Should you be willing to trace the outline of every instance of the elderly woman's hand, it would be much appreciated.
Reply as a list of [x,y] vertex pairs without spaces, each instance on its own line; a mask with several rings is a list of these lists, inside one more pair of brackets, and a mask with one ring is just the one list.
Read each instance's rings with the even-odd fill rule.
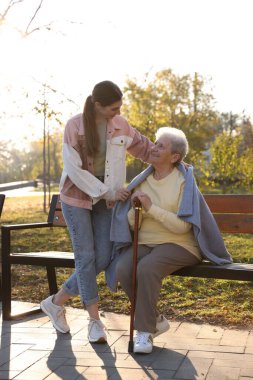
[[137,197],[141,194],[145,194],[143,192],[139,191],[135,191],[131,196],[131,204],[133,208],[135,206],[134,201],[135,198],[139,198]]
[[152,204],[152,202],[149,196],[145,193],[140,191],[137,191],[133,193],[131,197],[131,202],[133,206],[134,206],[133,202],[134,198],[138,198],[140,201],[142,205],[142,206],[146,212],[149,210]]

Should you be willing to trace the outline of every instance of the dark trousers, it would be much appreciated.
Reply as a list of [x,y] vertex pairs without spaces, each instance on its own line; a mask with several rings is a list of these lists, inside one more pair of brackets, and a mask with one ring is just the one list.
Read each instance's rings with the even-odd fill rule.
[[[182,247],[171,243],[166,243],[151,247],[144,245],[138,245],[138,252],[137,279],[137,292],[135,316],[135,330],[153,333],[156,333],[156,322],[157,312],[156,307],[163,279],[175,271],[183,267],[194,265],[199,263],[199,259]],[[116,270],[117,278],[120,282],[123,289],[131,301],[132,295],[132,246],[121,253]]]

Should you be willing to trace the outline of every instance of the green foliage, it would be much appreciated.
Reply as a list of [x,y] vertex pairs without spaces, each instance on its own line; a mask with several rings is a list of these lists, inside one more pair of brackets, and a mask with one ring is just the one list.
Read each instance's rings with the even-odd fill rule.
[[[166,125],[182,129],[185,133],[189,142],[190,151],[185,161],[195,166],[195,175],[199,186],[202,191],[229,192],[243,191],[248,192],[252,191],[253,177],[253,127],[249,118],[231,113],[218,113],[214,108],[214,99],[208,88],[209,82],[196,72],[193,77],[189,75],[176,75],[169,68],[156,73],[154,77],[150,79],[147,74],[141,85],[131,78],[125,82],[124,94],[123,113],[130,123],[151,140],[155,142],[155,134],[158,128]],[[22,151],[4,146],[0,142],[0,182],[9,182],[17,180],[25,180],[45,176],[45,183],[49,179],[58,182],[60,177],[62,168],[61,145],[61,138],[63,130],[63,124],[60,118],[62,113],[55,111],[46,100],[45,93],[47,89],[54,93],[52,89],[44,83],[43,88],[44,93],[42,102],[38,100],[34,109],[45,121],[43,138],[32,142],[28,150]],[[145,168],[146,164],[127,154],[127,180],[129,180]]]
[[[4,154],[0,158],[0,170],[1,168],[0,183],[9,182],[21,180],[34,179],[43,177],[43,142],[41,138],[40,140],[32,141],[27,150],[12,149]],[[48,151],[50,154],[50,159],[48,163],[50,167],[50,174],[51,180],[59,182],[62,169],[61,139],[59,142],[59,132],[58,132],[48,137]]]
[[233,136],[228,134],[225,132],[216,138],[213,144],[211,144],[210,151],[211,154],[210,169],[213,174],[214,180],[218,181],[223,185],[223,193],[230,183],[234,187],[237,185],[240,168],[240,157],[238,154],[238,147],[243,139],[239,136]]
[[[194,166],[196,179],[201,190],[221,192],[251,191],[253,182],[253,128],[249,119],[235,115],[216,112],[213,107],[213,96],[206,89],[208,82],[196,72],[193,78],[189,75],[178,76],[168,69],[156,73],[152,81],[146,77],[144,83],[140,85],[135,81],[130,79],[126,82],[123,112],[133,126],[153,141],[155,140],[155,134],[158,128],[166,125],[182,129],[186,135],[191,149],[185,160]],[[144,169],[145,164],[127,155],[128,175],[128,180]]]
[[[188,162],[192,161],[192,158],[204,150],[217,131],[218,119],[218,115],[213,109],[213,96],[205,91],[206,84],[205,80],[199,75],[195,74],[194,79],[189,75],[178,76],[168,69],[156,73],[155,78],[149,81],[147,79],[143,85],[139,85],[133,80],[128,80],[124,89],[125,96],[124,99],[123,112],[131,124],[153,141],[155,140],[155,134],[158,128],[164,126],[172,126],[183,130],[186,134],[189,141],[190,151]],[[129,164],[133,164],[133,158],[128,159]]]
[[202,185],[220,189],[222,193],[235,192],[239,189],[250,192],[252,188],[253,180],[253,155],[252,148],[247,147],[243,150],[244,140],[239,128],[231,133],[225,131],[217,136],[210,146],[210,160],[203,160],[199,162],[200,181]]

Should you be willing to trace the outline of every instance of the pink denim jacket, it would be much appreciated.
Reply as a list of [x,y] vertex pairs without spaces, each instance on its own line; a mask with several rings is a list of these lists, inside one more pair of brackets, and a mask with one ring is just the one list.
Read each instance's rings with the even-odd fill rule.
[[62,153],[64,166],[60,182],[60,197],[63,202],[70,205],[83,208],[92,209],[92,205],[101,199],[114,200],[116,190],[124,186],[126,179],[126,168],[125,159],[126,151],[145,162],[149,162],[149,153],[153,143],[135,129],[129,125],[126,119],[118,115],[108,121],[107,128],[107,145],[104,177],[105,177],[104,183],[100,181],[93,175],[94,171],[93,166],[93,158],[87,154],[85,143],[85,133],[82,114],[78,114],[69,120],[66,125],[63,138],[63,146]]

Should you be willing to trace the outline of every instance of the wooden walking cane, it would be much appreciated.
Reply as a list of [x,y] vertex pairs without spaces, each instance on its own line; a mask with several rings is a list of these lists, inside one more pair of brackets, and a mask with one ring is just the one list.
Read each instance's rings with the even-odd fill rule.
[[133,340],[134,322],[134,318],[136,302],[136,277],[137,267],[138,245],[138,240],[139,218],[139,213],[141,209],[141,203],[139,199],[135,197],[133,201],[134,205],[135,213],[134,230],[133,251],[133,258],[132,279],[132,297],[131,301],[130,320],[130,338],[128,347],[128,351],[129,353],[133,352]]

